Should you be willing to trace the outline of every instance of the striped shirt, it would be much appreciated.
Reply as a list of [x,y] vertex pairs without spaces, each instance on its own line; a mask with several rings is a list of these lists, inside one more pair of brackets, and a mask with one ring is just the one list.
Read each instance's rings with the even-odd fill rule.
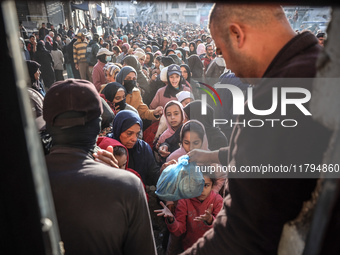
[[74,43],[73,47],[73,51],[74,63],[76,64],[84,62],[87,62],[85,55],[86,53],[87,44],[86,42],[82,42],[81,39],[78,39],[77,42]]

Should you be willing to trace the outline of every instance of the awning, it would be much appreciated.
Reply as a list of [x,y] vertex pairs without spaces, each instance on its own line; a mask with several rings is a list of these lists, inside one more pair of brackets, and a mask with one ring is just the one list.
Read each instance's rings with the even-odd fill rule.
[[[81,4],[75,4],[71,3],[71,8],[73,9],[77,9],[85,11],[89,11],[88,5],[88,1],[85,1]],[[102,9],[100,5],[96,4],[97,10],[98,12],[102,12]]]

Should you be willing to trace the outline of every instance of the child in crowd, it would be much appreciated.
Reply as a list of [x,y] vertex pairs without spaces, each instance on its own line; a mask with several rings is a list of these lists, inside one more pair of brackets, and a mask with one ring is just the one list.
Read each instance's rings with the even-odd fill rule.
[[191,102],[194,101],[194,96],[188,91],[182,91],[176,94],[176,96],[177,100],[182,104],[183,108]]
[[208,142],[203,124],[196,120],[190,120],[183,125],[180,134],[180,140],[181,144],[179,149],[170,154],[166,161],[170,161],[173,159],[177,161],[178,161],[178,158],[182,156],[187,154],[190,150],[196,149],[209,150],[208,147]]
[[157,147],[165,141],[165,140],[173,135],[177,129],[179,129],[185,121],[185,115],[182,104],[177,101],[173,100],[168,102],[165,106],[164,111],[165,119],[167,124],[167,128],[160,136],[158,140]]
[[[134,174],[142,181],[144,187],[145,189],[145,186],[142,180],[140,175],[134,170],[130,168],[128,168],[129,156],[127,148],[117,140],[107,137],[99,137],[97,140],[97,146],[105,150],[109,147],[107,146],[112,146],[113,148],[113,156],[116,158],[118,167],[120,169],[126,170]],[[148,194],[146,193],[147,201],[148,199]]]
[[163,208],[163,209],[153,211],[159,214],[156,216],[164,216],[169,230],[173,234],[177,237],[182,236],[181,252],[192,246],[199,238],[203,236],[205,232],[213,227],[212,223],[222,207],[223,200],[221,196],[212,191],[215,180],[206,174],[204,177],[205,183],[203,191],[201,195],[197,197],[189,199],[180,199],[176,208],[175,215],[165,206],[163,202],[160,202]]
[[167,75],[168,85],[159,89],[153,99],[150,105],[150,109],[155,109],[158,105],[163,107],[167,104],[166,103],[172,100],[177,100],[176,95],[178,93],[181,91],[190,91],[190,89],[186,84],[185,80],[183,79],[181,71],[180,66],[176,65],[177,64],[173,64],[169,66],[168,67]]

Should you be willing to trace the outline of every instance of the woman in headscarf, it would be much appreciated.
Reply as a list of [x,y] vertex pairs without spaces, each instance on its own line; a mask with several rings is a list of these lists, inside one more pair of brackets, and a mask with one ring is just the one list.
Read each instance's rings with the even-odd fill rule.
[[165,55],[168,49],[168,42],[167,38],[164,38],[162,41],[161,45],[161,49],[160,50],[163,55]]
[[[177,48],[176,52],[177,51],[180,51],[181,53],[181,58],[183,63],[186,64],[187,64],[186,53],[186,52],[184,48]],[[179,52],[175,53],[178,55],[177,53]]]
[[190,56],[196,54],[197,54],[196,47],[196,46],[195,42],[190,42],[189,47],[189,54],[188,55]]
[[147,105],[143,102],[140,91],[137,87],[136,78],[137,80],[137,72],[133,67],[129,66],[124,66],[118,74],[116,78],[116,81],[124,86],[126,90],[126,103],[132,106],[137,110],[139,114],[142,119],[146,119],[154,121],[159,119],[159,117],[162,113],[163,109],[162,107],[158,107],[154,110],[150,110]]
[[116,82],[112,82],[107,84],[100,95],[108,104],[113,112],[116,114],[120,111],[123,110],[129,110],[133,111],[138,114],[137,110],[133,107],[126,103],[126,91],[125,89],[120,83]]
[[154,57],[153,53],[149,52],[146,53],[146,58],[144,64],[145,67],[153,69],[154,67]]
[[45,94],[46,94],[42,84],[40,82],[40,75],[41,73],[39,69],[41,66],[40,64],[35,61],[27,60],[26,62],[30,79],[30,85],[29,87],[35,90],[41,94],[44,98]]
[[141,177],[143,182],[147,185],[156,185],[159,175],[159,168],[156,163],[151,149],[149,145],[144,141],[137,138],[139,134],[143,128],[143,124],[141,118],[135,113],[131,111],[124,110],[119,112],[116,116],[114,120],[112,132],[109,136],[110,137],[117,140],[122,144],[128,149],[129,159],[128,167],[135,170]]
[[142,90],[142,94],[144,97],[144,93],[147,93],[148,91],[149,84],[147,78],[143,72],[142,70],[142,66],[138,60],[136,56],[132,55],[128,55],[130,56],[126,56],[123,60],[123,66],[129,66],[133,68],[136,72],[137,76],[137,82]]
[[150,108],[153,109],[159,106],[165,107],[166,103],[172,100],[177,100],[176,94],[183,90],[191,91],[190,90],[190,89],[183,78],[181,73],[180,66],[179,66],[175,64],[168,66],[167,77],[168,83],[166,86],[159,89],[156,94],[150,105]]
[[40,64],[41,76],[45,86],[48,90],[55,81],[55,75],[53,65],[54,67],[54,62],[50,52],[46,51],[45,45],[43,41],[39,41],[37,44],[37,50],[34,55],[34,60]]
[[212,150],[217,150],[223,147],[227,147],[228,145],[228,140],[224,134],[220,129],[221,128],[215,127],[213,126],[214,114],[214,109],[209,105],[207,105],[207,114],[203,116],[201,110],[202,104],[203,103],[199,100],[189,103],[185,108],[184,106],[184,110],[189,120],[198,120],[204,125],[208,139],[209,143],[209,149]]
[[52,57],[54,62],[54,69],[55,73],[56,81],[59,81],[64,80],[63,74],[64,66],[63,68],[64,62],[64,56],[61,50],[58,49],[58,47],[57,43],[54,43],[52,47],[53,48],[51,52]]
[[199,43],[201,44],[198,44],[197,49],[197,54],[200,58],[202,57],[204,53],[206,53],[205,45],[203,43]]
[[30,54],[26,47],[26,45],[24,40],[21,36],[19,39],[21,40],[19,41],[20,47],[22,50],[23,59],[26,60],[30,60]]
[[204,66],[202,62],[198,56],[199,55],[191,55],[188,59],[188,67],[189,65],[191,72],[192,70],[192,77],[193,79],[197,79],[201,80],[203,76],[203,68]]
[[45,47],[50,53],[53,47],[53,40],[51,36],[47,35],[46,35],[44,39],[45,45]]

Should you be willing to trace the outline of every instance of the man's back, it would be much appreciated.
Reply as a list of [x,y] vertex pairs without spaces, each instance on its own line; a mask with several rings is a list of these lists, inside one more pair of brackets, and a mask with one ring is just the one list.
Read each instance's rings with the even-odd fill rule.
[[53,148],[46,159],[59,227],[66,254],[155,254],[155,249],[148,208],[142,183],[136,176],[126,171],[112,168],[94,161],[89,154],[80,149],[64,147]]

